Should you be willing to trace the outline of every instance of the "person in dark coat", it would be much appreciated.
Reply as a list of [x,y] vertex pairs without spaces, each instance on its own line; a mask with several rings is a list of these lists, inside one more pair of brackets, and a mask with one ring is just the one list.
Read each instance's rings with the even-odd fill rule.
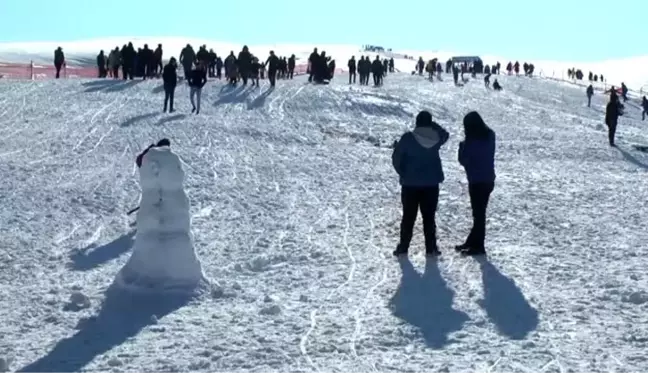
[[591,107],[591,100],[594,93],[594,89],[592,85],[590,84],[587,89],[586,92],[588,100],[588,107]]
[[243,80],[243,85],[247,85],[247,81],[250,73],[250,67],[252,63],[252,57],[247,46],[243,46],[242,50],[239,54],[237,59],[238,71],[242,80]]
[[[188,82],[190,89],[190,101],[192,105],[192,113],[200,114],[201,98],[202,89],[207,82],[207,68],[203,62],[198,61],[195,68],[191,71],[189,77]],[[197,101],[194,101],[194,97],[195,97]]]
[[642,110],[643,108],[642,115],[642,121],[645,120],[645,117],[648,112],[648,100],[645,95],[644,97],[643,95],[642,102]]
[[608,128],[608,133],[609,145],[615,147],[615,135],[617,127],[618,121],[619,116],[623,115],[623,107],[618,98],[616,91],[613,89],[610,93],[610,100],[606,107],[605,119],[605,123]]
[[259,88],[259,76],[261,67],[261,63],[259,61],[257,57],[253,57],[253,59],[252,63],[250,67],[250,78],[252,82],[251,86],[254,87],[255,85]]
[[296,58],[294,54],[292,54],[290,58],[288,60],[288,77],[289,79],[293,79],[295,67],[296,65]]
[[495,177],[495,159],[496,139],[494,131],[487,126],[479,114],[474,111],[467,114],[463,120],[465,139],[459,143],[458,160],[465,170],[469,185],[469,193],[473,219],[473,225],[469,235],[463,244],[454,248],[464,255],[480,255],[485,254],[486,212],[490,196],[494,188]]
[[314,47],[314,50],[309,57],[308,62],[308,71],[309,75],[308,82],[312,82],[315,74],[315,67],[317,64],[320,56],[318,53],[318,49]]
[[276,80],[280,62],[278,57],[275,55],[274,51],[270,51],[270,55],[267,60],[265,64],[268,68],[268,79],[270,83],[271,87],[275,87]]
[[101,50],[96,59],[98,70],[98,77],[101,78],[105,78],[107,75],[107,70],[106,66],[107,64],[107,60],[103,50]]
[[185,80],[189,80],[191,73],[191,69],[196,59],[196,54],[193,48],[190,44],[187,44],[185,48],[183,48],[180,54],[180,58],[179,62],[183,67]]
[[56,75],[55,78],[58,79],[60,78],[60,72],[61,68],[65,65],[65,58],[64,53],[61,47],[59,47],[55,50],[54,55],[54,63],[56,71]]
[[163,65],[162,61],[163,55],[162,44],[158,44],[157,48],[156,49],[153,54],[153,73],[159,77],[157,74],[161,73],[163,70]]
[[162,76],[165,95],[164,104],[164,112],[168,111],[167,110],[167,105],[169,105],[169,112],[172,113],[174,112],[174,93],[177,83],[177,63],[176,58],[172,57],[167,65],[163,68],[163,72]]
[[401,199],[403,212],[400,230],[400,241],[393,255],[407,255],[413,233],[413,229],[417,216],[418,209],[420,208],[423,220],[426,250],[427,255],[435,255],[440,254],[437,245],[435,216],[438,204],[439,186],[444,180],[443,168],[439,153],[440,148],[446,143],[449,137],[449,133],[433,120],[430,111],[421,111],[416,118],[416,128],[412,131],[405,133],[395,145],[392,157],[392,164],[398,175],[401,186]]
[[493,85],[493,89],[496,91],[500,91],[502,90],[502,86],[499,83],[497,79],[495,79]]
[[355,56],[352,56],[347,65],[348,66],[349,78],[349,84],[355,84],[356,80],[356,63]]
[[375,87],[376,86],[382,85],[383,73],[383,65],[381,61],[380,60],[379,56],[376,56],[376,58],[372,63],[372,71],[374,83]]

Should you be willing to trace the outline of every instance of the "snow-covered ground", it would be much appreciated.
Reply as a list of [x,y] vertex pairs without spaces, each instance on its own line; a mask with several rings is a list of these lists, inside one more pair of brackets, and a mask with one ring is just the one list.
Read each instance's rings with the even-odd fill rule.
[[[159,44],[163,44],[164,60],[173,56],[177,57],[188,42],[197,50],[199,46],[206,45],[220,55],[227,55],[230,51],[239,52],[242,46],[240,43],[235,43],[212,40],[181,37],[152,37],[117,37],[64,42],[32,42],[0,43],[0,63],[29,63],[30,60],[39,65],[51,65],[53,60],[53,52],[57,47],[62,46],[69,64],[95,66],[97,53],[102,49],[107,53],[112,49],[132,41],[135,47],[141,47],[147,43],[152,50]],[[480,55],[485,64],[495,64],[498,60],[505,67],[508,61],[514,61],[534,63],[537,75],[564,80],[567,79],[567,70],[574,67],[582,70],[587,75],[591,71],[596,74],[604,74],[608,84],[619,86],[622,81],[633,91],[648,91],[648,71],[645,67],[648,62],[648,56],[642,56],[602,61],[578,62],[547,60],[524,61],[524,56]],[[346,69],[346,62],[353,54],[358,58],[362,55],[368,55],[373,59],[377,53],[363,51],[360,45],[330,44],[281,44],[267,45],[248,45],[252,53],[262,58],[268,55],[269,50],[274,50],[279,57],[293,55],[305,62],[315,46],[325,51],[336,60],[338,68]],[[415,60],[395,58],[395,68],[404,72],[414,71],[416,61],[420,56],[427,60],[434,58],[444,61],[454,56],[475,55],[468,51],[411,50],[393,49],[394,54],[413,56]],[[386,52],[380,56],[389,57],[391,53]]]
[[[598,95],[587,109],[583,89],[538,79],[500,77],[505,92],[486,91],[481,80],[456,89],[448,76],[442,84],[406,74],[388,75],[383,88],[348,86],[342,74],[329,86],[308,85],[304,77],[279,83],[276,89],[226,89],[220,81],[207,84],[200,116],[189,115],[188,88],[181,84],[176,93],[178,113],[161,114],[163,96],[159,81],[125,82],[72,80],[0,82],[0,315],[0,358],[9,359],[11,370],[208,371],[556,371],[648,371],[648,263],[647,254],[648,154],[633,151],[630,143],[648,143],[648,126],[634,106],[620,120],[617,149],[608,147],[603,121],[605,98]],[[134,158],[140,150],[166,136],[183,163],[191,209],[195,248],[206,276],[214,282],[212,292],[186,303],[157,305],[138,299],[105,301],[105,291],[128,259],[136,233],[126,212],[138,204],[140,191]],[[418,222],[410,261],[399,262],[390,255],[397,242],[400,213],[399,185],[391,165],[389,144],[413,124],[413,116],[425,108],[452,134],[442,153],[446,175],[437,216],[441,259],[427,262],[422,253],[422,233]],[[451,249],[469,233],[470,211],[465,177],[456,160],[462,116],[477,109],[498,134],[497,163],[498,182],[490,204],[487,243],[489,260],[462,258]]]

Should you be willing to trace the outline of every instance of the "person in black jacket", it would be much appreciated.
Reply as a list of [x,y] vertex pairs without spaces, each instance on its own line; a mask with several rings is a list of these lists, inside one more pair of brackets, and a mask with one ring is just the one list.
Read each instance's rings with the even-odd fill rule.
[[61,68],[65,65],[65,58],[64,53],[61,47],[59,47],[55,50],[54,55],[54,63],[56,71],[56,79],[60,79],[60,72]]
[[496,140],[494,131],[488,127],[479,114],[474,111],[467,114],[463,120],[465,139],[459,143],[458,160],[465,170],[469,185],[469,193],[473,219],[473,225],[469,235],[464,243],[454,248],[463,255],[485,255],[486,215],[489,198],[493,190],[496,177],[495,172],[495,160]]
[[594,93],[594,89],[591,83],[587,88],[586,93],[588,100],[588,107],[591,107],[591,100]]
[[292,54],[290,58],[288,60],[288,77],[289,79],[293,79],[295,66],[296,66],[296,58],[294,54]]
[[643,95],[642,102],[642,109],[643,107],[642,116],[642,121],[645,120],[646,113],[648,113],[648,100],[645,95],[644,97]]
[[167,110],[167,106],[169,103],[169,112],[172,113],[174,112],[174,93],[177,83],[177,64],[176,60],[173,56],[163,70],[163,82],[165,94],[164,105],[164,112],[168,111]]
[[439,254],[437,243],[435,217],[438,205],[439,191],[439,186],[444,180],[442,162],[439,153],[440,149],[447,141],[450,134],[437,123],[433,121],[431,113],[427,111],[421,111],[416,118],[416,128],[412,131],[405,133],[395,145],[392,155],[392,164],[399,177],[401,188],[402,218],[400,228],[400,240],[393,256],[407,255],[413,234],[413,230],[419,209],[420,209],[423,221],[423,229],[425,238],[426,254],[434,256]]
[[605,119],[605,123],[608,128],[608,137],[610,146],[615,146],[615,135],[619,116],[623,115],[623,105],[619,101],[616,91],[613,88],[610,93],[610,100],[606,107]]
[[[190,87],[190,100],[193,108],[191,113],[199,114],[200,110],[201,97],[202,87],[206,84],[207,80],[207,73],[206,68],[203,63],[199,61],[196,65],[195,69],[191,70],[188,83]],[[193,100],[196,98],[197,102]]]
[[349,84],[355,84],[356,80],[356,63],[355,56],[352,56],[350,60],[348,61],[349,77]]
[[279,66],[279,58],[275,55],[274,51],[270,51],[270,55],[267,60],[265,65],[267,66],[268,70],[268,79],[272,88],[275,86],[276,79]]

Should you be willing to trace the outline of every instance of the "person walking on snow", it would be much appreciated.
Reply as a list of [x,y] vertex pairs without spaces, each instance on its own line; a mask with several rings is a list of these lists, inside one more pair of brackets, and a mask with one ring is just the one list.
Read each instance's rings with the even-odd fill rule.
[[645,120],[645,117],[648,112],[648,100],[645,95],[644,97],[643,95],[642,102],[642,109],[643,107],[642,116],[642,121]]
[[[202,62],[198,62],[195,69],[191,70],[189,76],[188,82],[190,87],[190,99],[192,106],[192,113],[200,114],[201,95],[203,86],[207,83],[207,73],[205,67]],[[194,97],[196,100],[195,102]]]
[[463,255],[481,255],[485,253],[486,213],[490,195],[494,189],[495,175],[494,157],[495,157],[496,140],[494,131],[487,126],[479,114],[474,111],[467,114],[463,120],[465,139],[459,143],[458,160],[465,170],[469,185],[469,193],[473,219],[473,225],[469,235],[464,243],[454,248]]
[[588,107],[591,107],[591,99],[594,93],[594,90],[592,85],[590,84],[587,89],[586,92],[588,100]]
[[623,105],[619,101],[616,91],[613,89],[610,93],[610,100],[606,107],[605,119],[605,123],[608,128],[608,133],[609,145],[615,147],[615,135],[618,122],[618,117],[623,115]]
[[169,103],[169,112],[172,113],[174,112],[174,93],[177,83],[177,64],[176,60],[173,56],[165,67],[164,67],[162,76],[163,78],[163,85],[165,94],[164,105],[164,112],[168,111],[167,110],[167,106]]
[[439,150],[448,141],[449,133],[433,120],[429,111],[422,111],[417,115],[415,129],[404,134],[395,145],[392,157],[392,164],[399,177],[399,181],[401,185],[401,199],[403,212],[400,230],[400,241],[393,253],[396,256],[407,254],[413,234],[413,230],[419,208],[420,208],[423,221],[426,251],[426,255],[438,255],[439,251],[437,246],[435,217],[438,204],[439,186],[444,180],[444,175]]

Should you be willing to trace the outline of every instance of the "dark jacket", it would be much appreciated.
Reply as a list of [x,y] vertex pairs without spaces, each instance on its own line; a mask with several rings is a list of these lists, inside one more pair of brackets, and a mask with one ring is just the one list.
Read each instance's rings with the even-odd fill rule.
[[467,177],[469,183],[489,183],[494,182],[496,177],[494,160],[495,156],[496,138],[494,131],[489,131],[489,136],[485,139],[467,139],[459,144],[458,158],[459,162],[465,169]]
[[164,68],[163,71],[163,75],[162,73],[164,87],[167,89],[172,89],[176,87],[177,83],[177,77],[176,66],[175,66],[171,64],[167,64]]
[[608,127],[612,126],[616,126],[618,122],[618,118],[622,113],[621,104],[616,100],[611,100],[606,107],[605,119],[605,123]]
[[201,88],[206,84],[207,80],[207,74],[206,70],[198,69],[193,69],[195,70],[191,70],[188,81],[189,86],[192,87]]
[[439,153],[440,147],[446,143],[450,134],[435,122],[431,122],[430,126],[417,126],[413,131],[405,133],[395,147],[392,156],[392,164],[399,176],[399,181],[402,186],[418,187],[427,187],[436,186],[444,181],[444,176],[441,159]]

